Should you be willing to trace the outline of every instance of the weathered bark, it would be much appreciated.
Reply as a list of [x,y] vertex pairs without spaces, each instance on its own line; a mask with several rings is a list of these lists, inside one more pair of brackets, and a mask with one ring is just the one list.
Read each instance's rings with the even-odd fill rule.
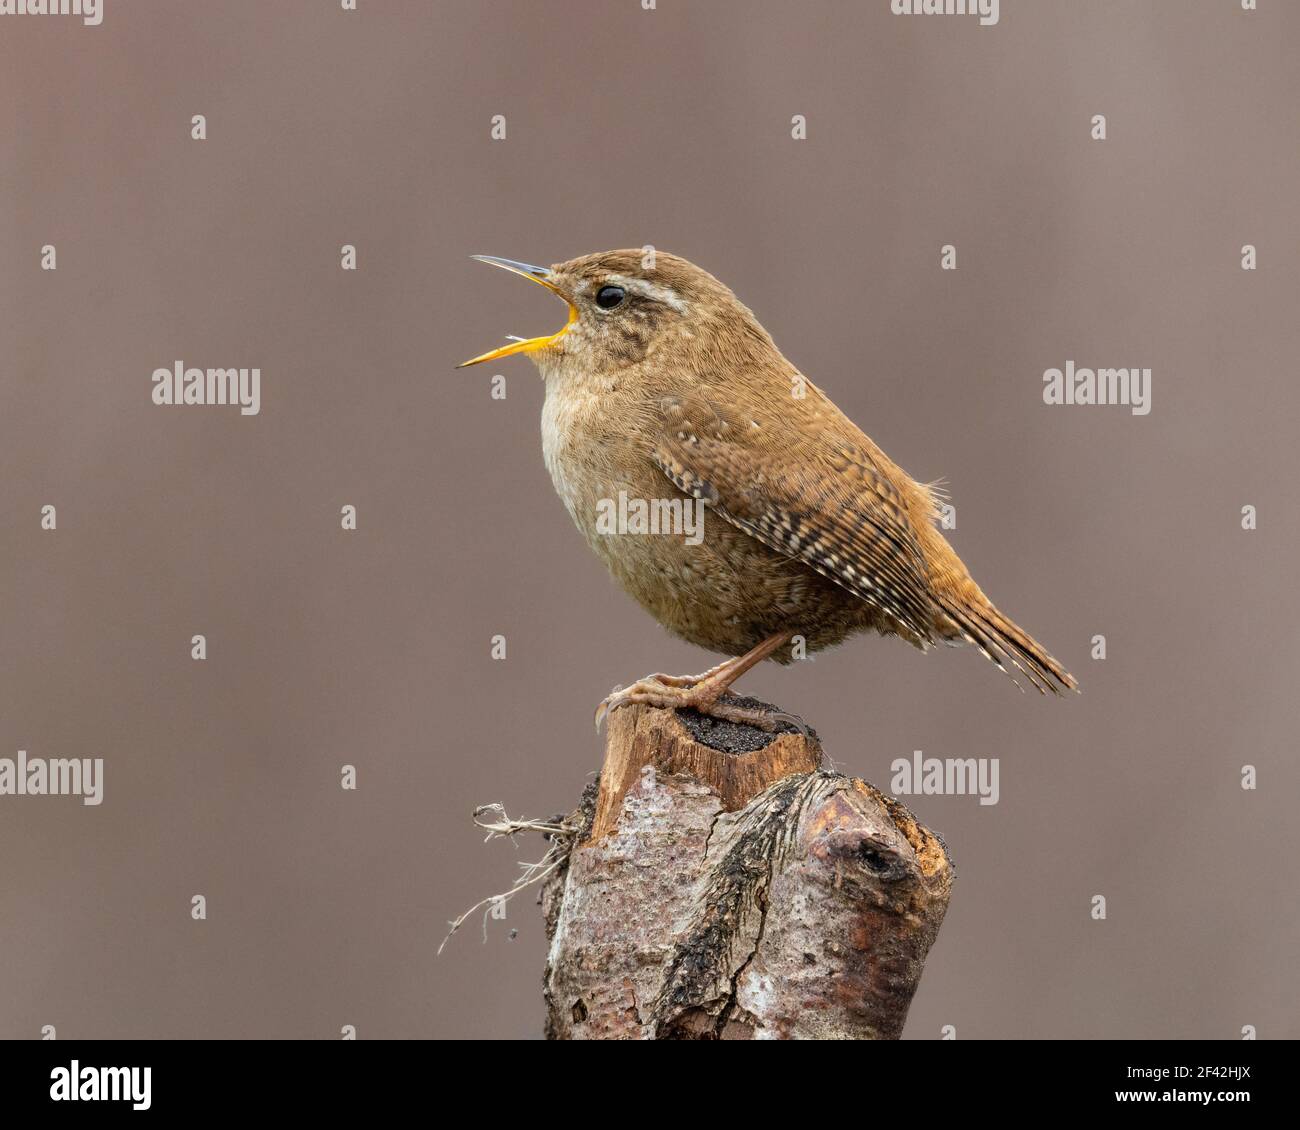
[[820,769],[823,754],[815,735],[773,734],[695,716],[633,705],[611,716],[602,778],[567,822],[578,830],[567,865],[547,882],[542,898],[551,945],[544,979],[548,1038],[898,1038],[924,965],[946,910],[954,870],[943,843],[900,804],[865,782]]

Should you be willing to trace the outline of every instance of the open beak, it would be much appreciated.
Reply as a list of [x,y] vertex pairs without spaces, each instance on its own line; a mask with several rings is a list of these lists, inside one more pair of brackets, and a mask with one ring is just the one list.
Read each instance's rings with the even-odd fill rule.
[[569,307],[568,321],[559,331],[546,336],[514,341],[510,344],[493,350],[461,363],[457,369],[517,354],[530,352],[551,345],[564,335],[578,318],[580,312],[563,294],[551,280],[552,273],[549,268],[531,265],[507,259],[482,255],[472,255],[473,259],[508,270],[531,280],[546,288],[565,300]]

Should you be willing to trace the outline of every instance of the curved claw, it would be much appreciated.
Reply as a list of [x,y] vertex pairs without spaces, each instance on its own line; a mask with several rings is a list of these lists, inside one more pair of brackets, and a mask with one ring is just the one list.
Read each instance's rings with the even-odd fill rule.
[[596,708],[594,721],[596,731],[598,734],[607,715],[623,703],[618,700],[623,689],[621,685],[616,685],[609,694]]
[[809,737],[809,728],[802,718],[797,715],[784,712],[774,712],[769,716],[773,721],[784,722],[795,727],[802,736],[806,738]]

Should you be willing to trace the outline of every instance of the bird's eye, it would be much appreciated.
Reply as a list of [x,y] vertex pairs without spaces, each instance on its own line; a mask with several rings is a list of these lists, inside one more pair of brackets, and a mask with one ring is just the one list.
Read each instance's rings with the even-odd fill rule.
[[595,300],[597,305],[603,309],[610,309],[619,305],[625,297],[625,291],[619,286],[604,286],[598,292]]

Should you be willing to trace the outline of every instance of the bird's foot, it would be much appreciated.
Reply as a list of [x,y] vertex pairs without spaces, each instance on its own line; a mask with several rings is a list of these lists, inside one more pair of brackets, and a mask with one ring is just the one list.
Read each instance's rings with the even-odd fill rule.
[[705,716],[754,727],[768,733],[777,733],[782,724],[790,725],[807,736],[807,725],[796,715],[745,705],[736,700],[723,697],[726,687],[711,682],[709,676],[667,676],[654,673],[625,688],[617,688],[601,702],[596,711],[595,724],[598,731],[607,715],[624,706],[638,704],[673,710],[692,709]]
[[781,723],[792,725],[806,734],[806,724],[795,715],[746,706],[722,697],[723,688],[718,689],[697,678],[655,674],[644,678],[625,688],[618,688],[603,700],[596,710],[595,724],[598,731],[606,716],[621,707],[637,704],[672,710],[691,709],[712,718],[752,726],[769,733],[777,732]]
[[636,704],[649,705],[664,709],[691,709],[710,717],[753,726],[768,732],[775,732],[780,723],[790,723],[806,734],[806,725],[795,716],[776,712],[766,712],[721,699],[733,683],[756,664],[769,657],[791,637],[789,632],[767,637],[743,656],[727,660],[699,676],[650,675],[625,688],[616,688],[598,707],[594,716],[597,732],[607,714],[624,706]]

